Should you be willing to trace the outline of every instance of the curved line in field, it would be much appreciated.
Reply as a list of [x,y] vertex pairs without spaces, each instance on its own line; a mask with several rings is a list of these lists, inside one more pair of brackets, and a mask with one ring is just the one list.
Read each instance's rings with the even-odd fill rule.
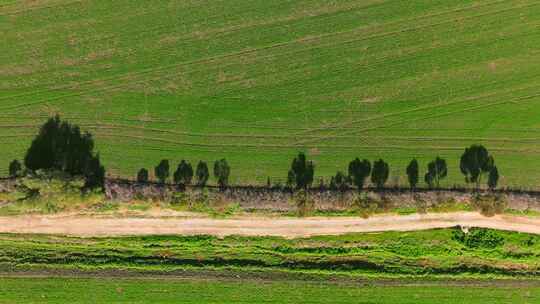
[[[416,119],[399,121],[392,123],[385,124],[384,127],[395,126],[406,123],[408,123],[431,119],[450,115],[465,112],[478,110],[483,108],[505,104],[510,103],[514,103],[521,100],[525,100],[540,96],[540,93],[536,94],[517,98],[509,101],[502,101],[491,103],[481,105],[448,112],[437,114],[431,116],[425,117],[421,117]],[[349,132],[345,132],[342,134],[355,134],[368,131],[374,130],[379,128],[382,126],[375,126],[366,128]],[[324,140],[329,139],[334,137],[332,136],[323,136],[318,140]],[[300,146],[313,141],[305,141],[298,144]]]
[[[327,131],[330,129],[339,128],[350,126],[361,123],[365,123],[371,121],[375,121],[405,114],[407,114],[440,108],[456,105],[468,102],[481,100],[495,96],[500,95],[501,92],[493,92],[491,93],[483,94],[479,96],[468,97],[464,99],[460,99],[452,101],[441,103],[434,102],[414,108],[401,111],[364,118],[344,123],[337,125],[332,125],[314,129],[296,134],[299,136],[305,136],[305,134],[314,132]],[[502,92],[502,94],[511,94],[532,88],[536,88],[538,85],[530,85],[514,89],[506,90]]]
[[13,11],[5,13],[0,13],[0,16],[10,16],[27,13],[33,11],[47,9],[51,9],[60,7],[64,7],[82,3],[85,0],[74,0],[67,3],[57,4],[58,5],[44,6],[38,6],[30,7],[26,9],[22,9],[17,11]]
[[[150,73],[159,72],[177,67],[212,62],[210,61],[225,59],[257,52],[264,50],[282,47],[291,44],[299,42],[296,40],[287,42],[275,44],[253,49],[248,49],[230,54],[226,54],[203,58],[195,60],[189,62],[185,62],[158,67],[145,69],[141,71],[128,73],[118,76],[114,76],[82,82],[75,85],[70,85],[29,93],[24,93],[18,96],[25,96],[66,89],[73,89],[82,85],[102,82],[110,80],[120,80],[126,78],[126,80],[132,80],[131,78],[136,77]],[[418,26],[407,29],[379,34],[343,42],[339,44],[347,44],[352,42],[363,41],[381,37],[390,36],[409,31],[415,31],[426,28],[455,22],[455,19],[434,24]],[[9,107],[0,108],[3,110],[30,106],[48,101],[52,101],[67,97],[80,96],[94,92],[93,91],[87,92],[80,92],[73,95],[70,94],[57,97],[52,97],[48,99]],[[532,6],[540,3],[540,2],[521,6],[517,6],[493,12],[485,13],[473,16],[467,16],[458,20],[471,19],[488,15]],[[16,98],[17,96],[12,95],[0,97],[0,100],[11,98]],[[113,86],[117,88],[132,84],[131,83]],[[336,33],[321,35],[322,36],[332,36]],[[307,40],[312,40],[319,39],[319,37],[315,37]],[[146,80],[138,80],[136,83],[144,82]]]

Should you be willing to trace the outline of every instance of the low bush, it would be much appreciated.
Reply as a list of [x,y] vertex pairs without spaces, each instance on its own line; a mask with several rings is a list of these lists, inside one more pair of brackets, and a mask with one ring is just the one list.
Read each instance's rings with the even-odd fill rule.
[[459,229],[454,230],[452,236],[453,239],[463,244],[469,248],[479,248],[492,249],[501,246],[504,242],[504,238],[499,235],[497,231],[479,228],[474,228],[465,233],[463,230]]

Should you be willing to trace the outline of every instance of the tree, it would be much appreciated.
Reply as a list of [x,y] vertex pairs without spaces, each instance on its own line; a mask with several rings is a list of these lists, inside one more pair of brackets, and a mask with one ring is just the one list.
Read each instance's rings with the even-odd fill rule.
[[431,189],[434,187],[439,188],[441,180],[447,176],[447,164],[445,160],[439,157],[436,158],[436,159],[428,164],[428,170],[425,176],[425,180]]
[[80,175],[85,177],[87,187],[104,187],[105,171],[101,163],[99,156],[94,154],[94,141],[91,134],[87,132],[83,134],[77,125],[73,125],[66,121],[62,121],[57,114],[55,117],[48,119],[40,129],[39,133],[33,140],[25,155],[24,162],[26,168],[31,171],[41,170],[48,171],[59,171],[74,176]]
[[138,171],[137,176],[137,182],[142,183],[147,183],[149,179],[149,173],[147,169],[143,168],[142,168]]
[[227,187],[228,185],[228,181],[230,173],[230,168],[226,160],[225,159],[221,159],[221,160],[216,161],[214,165],[214,175],[217,180],[218,185],[223,189]]
[[289,169],[287,177],[286,186],[289,190],[293,188],[296,182],[295,175],[293,171]]
[[22,174],[22,164],[17,160],[13,160],[9,165],[9,176],[13,178],[18,177]]
[[200,161],[197,166],[196,171],[197,185],[204,187],[206,184],[209,178],[209,170],[206,162]]
[[370,176],[371,172],[371,163],[365,159],[361,161],[358,157],[349,163],[348,172],[353,184],[356,186],[359,192],[363,189],[365,182],[366,178]]
[[182,160],[178,166],[177,169],[174,174],[174,181],[176,184],[187,185],[191,184],[194,172],[192,167],[190,163],[185,161],[186,160]]
[[467,148],[461,157],[460,166],[461,172],[465,175],[465,179],[467,183],[476,183],[476,189],[479,189],[482,177],[482,175],[486,174],[490,172],[494,165],[494,160],[485,147],[481,145],[472,145],[471,147]]
[[493,166],[491,170],[490,171],[488,178],[488,185],[490,190],[493,190],[497,187],[499,179],[499,174],[498,170],[496,166]]
[[105,189],[105,168],[101,163],[99,154],[95,155],[97,156],[91,158],[86,169],[85,176],[86,176],[85,189],[96,189],[100,188],[103,192]]
[[312,161],[307,161],[306,157],[304,153],[299,153],[297,157],[292,161],[291,168],[288,175],[288,179],[292,179],[296,185],[297,189],[306,189],[313,183],[314,175],[314,165]]
[[374,162],[373,167],[371,178],[372,183],[376,185],[379,189],[383,188],[385,183],[387,182],[389,175],[389,165],[381,159],[378,159],[380,160]]
[[343,191],[347,189],[349,184],[349,182],[348,178],[343,172],[339,171],[338,171],[335,176],[331,178],[330,187],[331,190],[336,190]]
[[411,190],[417,189],[416,188],[418,183],[419,177],[419,167],[417,159],[413,159],[407,167],[406,171],[408,178],[409,183]]
[[169,161],[165,159],[164,159],[155,167],[154,172],[155,175],[158,179],[161,184],[164,184],[169,177],[170,176],[170,172]]

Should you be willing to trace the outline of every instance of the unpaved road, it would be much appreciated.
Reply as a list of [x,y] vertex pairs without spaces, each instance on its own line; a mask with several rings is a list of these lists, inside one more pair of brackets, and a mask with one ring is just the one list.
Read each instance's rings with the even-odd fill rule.
[[233,235],[256,236],[281,236],[291,238],[318,235],[335,235],[358,232],[399,231],[408,231],[438,228],[446,228],[455,226],[480,227],[540,234],[540,218],[531,218],[502,215],[488,218],[474,212],[458,212],[460,213],[433,214],[398,216],[389,215],[372,217],[367,219],[348,217],[320,218],[289,218],[241,217],[229,219],[197,218],[169,218],[165,217],[147,218],[116,218],[81,216],[36,216],[0,217],[0,233],[35,233],[83,236],[159,235],[194,235],[203,234],[219,236]]

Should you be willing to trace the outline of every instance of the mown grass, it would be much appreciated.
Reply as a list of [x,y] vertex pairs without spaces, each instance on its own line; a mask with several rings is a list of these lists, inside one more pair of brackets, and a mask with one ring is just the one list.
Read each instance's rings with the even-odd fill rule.
[[193,161],[226,158],[232,166],[232,183],[265,182],[267,176],[283,180],[294,154],[303,149],[317,164],[317,175],[327,177],[346,166],[353,157],[384,158],[392,165],[390,184],[405,183],[404,169],[410,159],[416,156],[423,167],[438,154],[448,160],[450,171],[444,186],[463,182],[458,165],[459,156],[464,147],[473,143],[483,143],[493,152],[502,175],[501,184],[506,186],[535,187],[540,177],[539,160],[540,66],[532,63],[539,61],[540,37],[536,28],[540,22],[540,5],[532,0],[380,1],[376,0],[254,1],[231,0],[202,3],[195,1],[167,1],[141,3],[127,0],[82,2],[53,0],[33,2],[19,1],[0,1],[0,27],[3,33],[0,48],[0,170],[5,176],[8,161],[22,157],[37,127],[51,114],[57,112],[95,134],[98,148],[111,174],[133,177],[140,167],[152,168],[160,159],[167,158],[176,163],[183,158]]
[[458,229],[443,229],[438,230],[411,232],[393,232],[324,236],[296,239],[286,239],[275,237],[231,237],[219,238],[208,236],[156,236],[101,238],[84,238],[38,235],[18,235],[0,234],[0,264],[5,268],[21,268],[44,267],[54,269],[117,270],[151,271],[161,273],[172,273],[188,269],[234,269],[240,271],[282,271],[288,273],[315,273],[341,276],[439,276],[462,277],[527,277],[532,279],[540,274],[540,236],[508,232],[475,229],[466,236]]
[[405,303],[442,303],[462,304],[489,303],[536,303],[540,298],[540,286],[524,286],[484,285],[473,282],[458,284],[433,283],[425,285],[396,286],[380,284],[376,285],[342,284],[323,282],[314,283],[297,281],[243,281],[196,279],[151,279],[135,278],[129,279],[109,278],[0,278],[0,301],[7,303],[176,303],[335,303]]

